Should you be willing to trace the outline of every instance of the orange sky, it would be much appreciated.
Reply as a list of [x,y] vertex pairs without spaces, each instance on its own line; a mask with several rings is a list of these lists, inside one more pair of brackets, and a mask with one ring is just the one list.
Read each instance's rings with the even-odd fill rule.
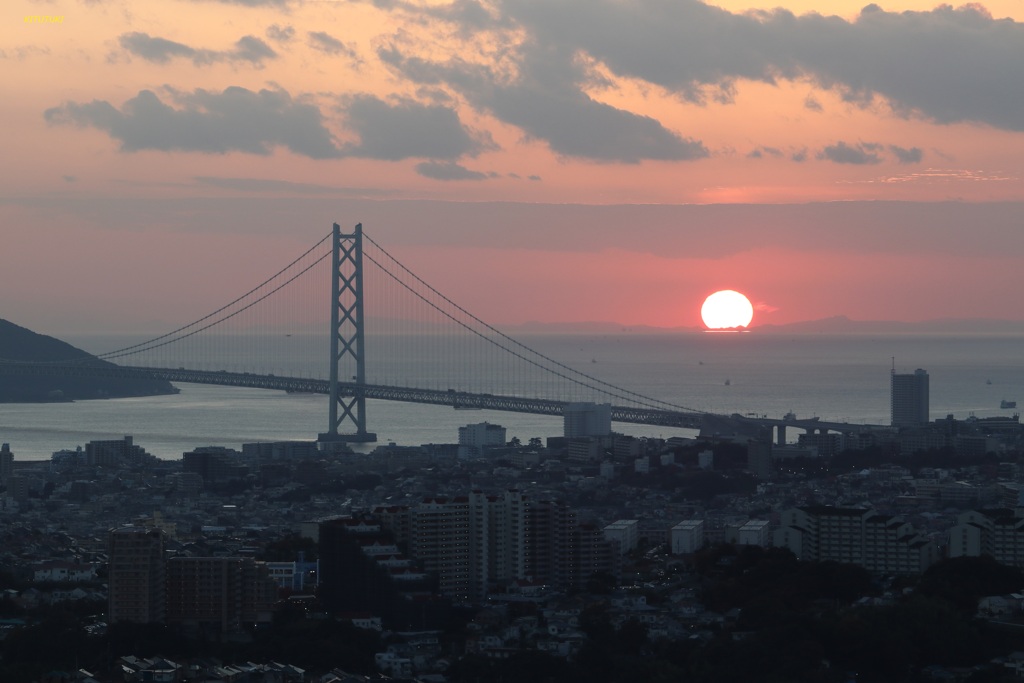
[[[255,271],[316,241],[334,222],[363,224],[418,271],[502,324],[536,320],[613,320],[628,324],[697,325],[702,297],[717,288],[740,288],[760,307],[753,324],[792,322],[839,314],[864,319],[918,320],[936,317],[1024,317],[1018,298],[1024,243],[1018,217],[1024,195],[1024,3],[1012,0],[954,7],[914,0],[864,7],[864,2],[811,3],[697,2],[693,0],[535,0],[348,2],[285,0],[51,0],[9,0],[0,11],[0,226],[4,243],[5,318],[47,331],[126,324],[160,327],[216,307]],[[211,297],[174,298],[174,280],[192,271],[189,281]],[[519,215],[530,217],[530,238],[509,238]],[[752,207],[737,220],[732,205]]]

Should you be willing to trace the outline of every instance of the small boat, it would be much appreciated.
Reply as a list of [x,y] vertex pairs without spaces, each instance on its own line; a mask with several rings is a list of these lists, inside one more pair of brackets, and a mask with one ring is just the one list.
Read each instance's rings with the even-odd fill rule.
[[1000,408],[1005,409],[1012,409],[1017,407],[1016,401],[1001,400]]
[[724,382],[725,387],[726,386],[729,386],[731,383],[732,382],[728,379],[727,378]]

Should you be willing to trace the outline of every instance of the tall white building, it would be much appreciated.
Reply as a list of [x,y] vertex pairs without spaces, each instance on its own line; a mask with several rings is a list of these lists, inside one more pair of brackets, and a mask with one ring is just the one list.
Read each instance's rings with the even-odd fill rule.
[[564,437],[571,438],[607,436],[611,434],[611,407],[609,403],[599,404],[584,402],[566,404],[563,414],[564,422]]
[[108,536],[108,623],[113,624],[122,622],[143,623],[163,623],[165,610],[165,569],[163,533],[158,529],[131,526],[112,529]]

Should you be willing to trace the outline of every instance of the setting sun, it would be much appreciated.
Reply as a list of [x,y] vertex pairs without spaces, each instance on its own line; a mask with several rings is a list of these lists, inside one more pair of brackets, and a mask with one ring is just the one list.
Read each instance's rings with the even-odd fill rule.
[[721,290],[712,294],[705,299],[701,309],[701,317],[707,328],[713,330],[743,328],[747,327],[753,318],[753,307],[746,296],[733,290]]

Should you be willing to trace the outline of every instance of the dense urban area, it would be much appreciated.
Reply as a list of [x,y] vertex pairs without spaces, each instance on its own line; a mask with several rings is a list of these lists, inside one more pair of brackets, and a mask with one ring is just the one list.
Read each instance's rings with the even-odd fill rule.
[[130,436],[56,452],[45,462],[22,461],[7,443],[0,452],[0,681],[79,683],[119,681],[325,683],[385,680],[432,682],[525,681],[1010,681],[1024,676],[1024,433],[1013,405],[999,418],[928,420],[927,372],[892,376],[892,426],[845,434],[801,427],[797,442],[721,421],[691,438],[634,438],[613,433],[607,404],[567,405],[562,435],[507,440],[505,428],[485,421],[460,427],[457,442],[409,447],[383,444],[366,455],[309,442],[260,443],[195,449],[178,460],[157,460]]

